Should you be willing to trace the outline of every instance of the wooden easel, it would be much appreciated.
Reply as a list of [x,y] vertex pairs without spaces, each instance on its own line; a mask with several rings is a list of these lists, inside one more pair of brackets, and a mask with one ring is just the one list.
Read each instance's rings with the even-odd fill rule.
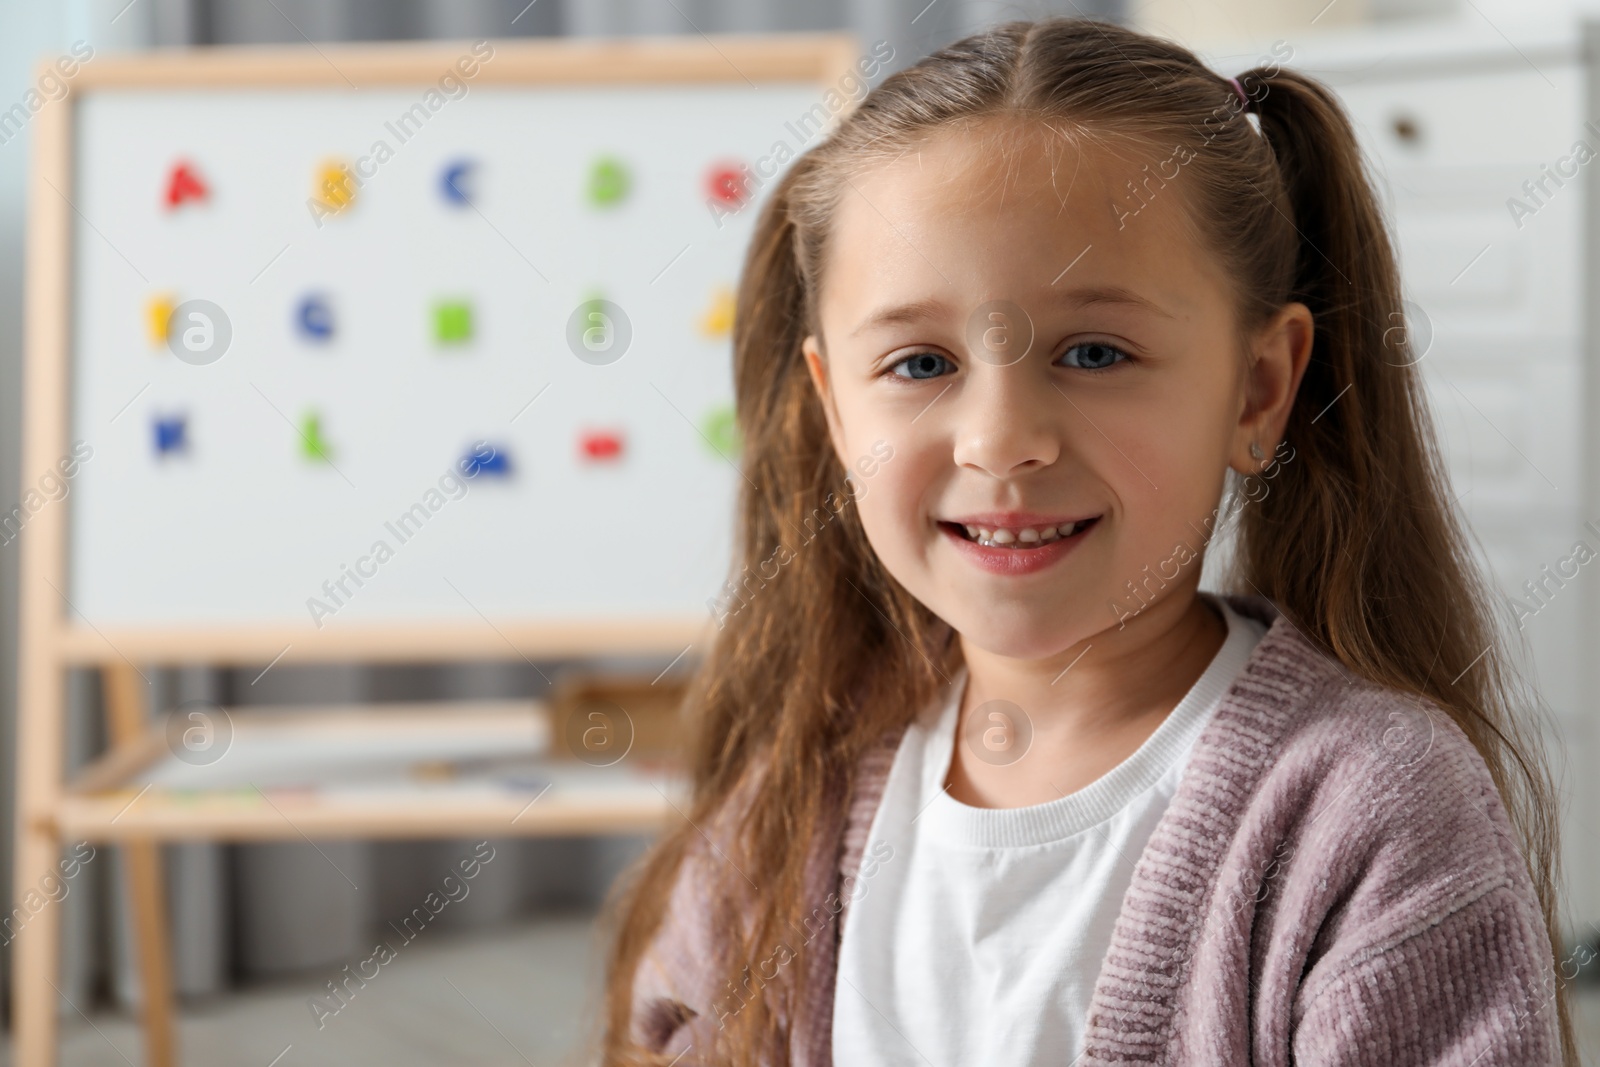
[[[149,720],[142,666],[261,666],[281,655],[285,662],[429,662],[640,654],[672,656],[708,633],[703,614],[665,623],[628,620],[502,623],[489,643],[477,624],[375,625],[331,630],[308,644],[289,626],[103,628],[73,616],[66,553],[68,499],[39,509],[21,532],[17,821],[13,886],[18,900],[56,870],[64,841],[86,840],[124,848],[143,992],[147,1063],[163,1067],[176,1063],[171,976],[159,849],[162,842],[184,840],[239,841],[316,838],[633,833],[656,828],[671,813],[667,799],[550,801],[527,807],[524,798],[508,795],[446,805],[421,799],[366,809],[308,801],[295,809],[293,825],[268,805],[247,806],[222,796],[174,801],[157,790],[135,795],[124,784],[165,745]],[[180,88],[425,86],[462,53],[460,44],[295,48],[219,49],[98,57],[69,82],[69,96],[48,105],[33,118],[33,169],[29,185],[23,469],[31,479],[68,451],[71,424],[70,353],[74,100],[98,88]],[[513,85],[746,83],[750,78],[831,87],[852,71],[859,47],[849,35],[793,35],[781,37],[672,38],[649,42],[496,42],[496,60],[480,72],[477,82]],[[15,939],[13,958],[14,1063],[19,1067],[50,1067],[56,1057],[61,909],[51,906],[34,915]],[[63,774],[67,670],[77,667],[102,671],[112,750],[75,784]]]

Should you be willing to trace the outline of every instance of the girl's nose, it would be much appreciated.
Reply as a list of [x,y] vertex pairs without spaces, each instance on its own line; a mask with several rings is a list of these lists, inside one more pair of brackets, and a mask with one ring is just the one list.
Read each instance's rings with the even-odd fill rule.
[[1060,431],[1050,397],[1038,395],[1040,390],[1053,393],[1049,384],[1018,372],[1018,366],[984,368],[987,373],[976,373],[958,404],[953,458],[957,465],[982,472],[997,478],[1007,478],[1052,465],[1061,453]]

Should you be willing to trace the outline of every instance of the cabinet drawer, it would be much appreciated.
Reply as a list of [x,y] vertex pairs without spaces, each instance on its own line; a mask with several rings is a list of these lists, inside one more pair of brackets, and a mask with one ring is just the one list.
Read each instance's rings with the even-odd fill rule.
[[1579,494],[1581,442],[1581,368],[1576,339],[1520,335],[1500,338],[1438,338],[1419,367],[1429,395],[1430,407],[1454,489],[1469,515],[1478,518],[1529,520],[1530,516],[1572,506]]
[[1552,163],[1569,152],[1575,139],[1585,134],[1592,147],[1600,149],[1600,139],[1583,129],[1584,78],[1575,62],[1545,63],[1537,71],[1527,66],[1405,78],[1358,81],[1327,78],[1344,103],[1370,160],[1387,167],[1445,167],[1520,164],[1528,167],[1528,177],[1537,177],[1540,163]]

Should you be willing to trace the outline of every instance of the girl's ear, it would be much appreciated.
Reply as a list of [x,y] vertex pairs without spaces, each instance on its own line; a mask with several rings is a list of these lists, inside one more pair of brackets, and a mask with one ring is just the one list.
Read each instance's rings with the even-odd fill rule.
[[1264,457],[1270,457],[1279,443],[1313,347],[1314,323],[1310,311],[1304,303],[1293,302],[1283,306],[1256,334],[1250,346],[1252,359],[1245,373],[1243,402],[1232,454],[1232,467],[1246,475],[1261,470],[1271,459],[1255,459],[1250,450],[1254,443]]
[[843,460],[842,434],[831,390],[831,382],[828,376],[828,367],[816,335],[808,335],[803,339],[802,350],[811,380],[820,400],[827,422],[831,442],[835,452],[848,471],[849,465]]

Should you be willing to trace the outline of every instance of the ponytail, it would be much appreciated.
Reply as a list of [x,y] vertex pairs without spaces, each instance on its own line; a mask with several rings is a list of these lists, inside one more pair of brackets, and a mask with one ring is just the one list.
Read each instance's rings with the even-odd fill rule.
[[[1282,209],[1299,234],[1289,298],[1307,304],[1315,321],[1314,347],[1285,431],[1301,471],[1243,513],[1234,560],[1238,592],[1259,592],[1272,599],[1307,637],[1362,677],[1431,699],[1448,712],[1484,758],[1517,830],[1552,941],[1552,960],[1559,957],[1557,834],[1559,815],[1532,715],[1540,701],[1510,661],[1495,608],[1502,602],[1488,582],[1455,502],[1432,423],[1423,382],[1405,325],[1396,259],[1350,123],[1330,91],[1302,74],[1269,66],[1239,76],[1281,177]],[[1574,1045],[1564,984],[1555,999],[1570,1062]]]

